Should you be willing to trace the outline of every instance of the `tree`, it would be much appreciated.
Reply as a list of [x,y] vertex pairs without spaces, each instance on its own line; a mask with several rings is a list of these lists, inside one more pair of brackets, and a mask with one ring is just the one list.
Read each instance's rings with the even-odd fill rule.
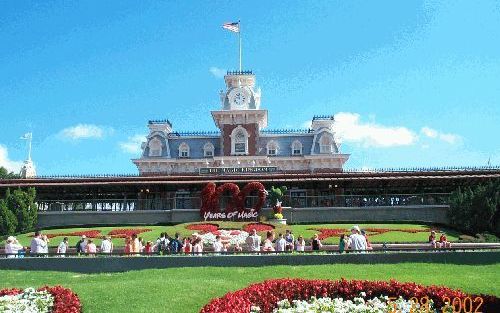
[[25,191],[19,188],[12,192],[8,189],[5,196],[5,201],[9,210],[16,216],[17,220],[17,225],[16,232],[25,232],[33,230],[36,226],[37,222],[37,209],[35,203],[34,204],[36,194],[34,188],[30,188]]
[[13,212],[12,211],[8,209],[6,202],[2,199],[0,199],[0,236],[2,236],[11,234],[15,233],[17,226],[17,219]]
[[451,224],[470,233],[487,232],[492,232],[496,234],[500,234],[500,180],[495,180],[483,185],[478,185],[473,187],[459,188],[450,196],[450,208],[449,215]]
[[0,179],[10,179],[19,178],[19,175],[12,173],[14,172],[10,172],[4,167],[0,166]]

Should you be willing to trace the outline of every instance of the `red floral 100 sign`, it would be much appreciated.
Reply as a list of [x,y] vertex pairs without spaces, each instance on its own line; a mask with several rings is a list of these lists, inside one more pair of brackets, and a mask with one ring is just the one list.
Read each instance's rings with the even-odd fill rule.
[[[265,201],[267,192],[262,184],[258,182],[251,182],[244,186],[244,188],[240,190],[239,186],[233,183],[225,183],[217,187],[214,183],[211,182],[206,185],[202,191],[202,207],[200,211],[200,215],[204,220],[211,219],[243,219],[256,218]],[[257,192],[258,200],[252,209],[245,209],[245,199],[253,192]],[[223,212],[220,209],[220,200],[223,195],[228,193],[230,195],[229,199]]]

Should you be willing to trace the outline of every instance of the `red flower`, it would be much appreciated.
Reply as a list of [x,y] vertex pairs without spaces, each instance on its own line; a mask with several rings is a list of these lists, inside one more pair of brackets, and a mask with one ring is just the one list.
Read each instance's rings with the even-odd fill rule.
[[273,225],[264,223],[249,223],[244,226],[243,230],[249,233],[254,229],[259,232],[263,232],[270,231],[274,230],[275,227]]
[[218,224],[208,223],[200,223],[198,224],[190,224],[186,226],[186,229],[190,230],[194,230],[198,231],[203,234],[206,233],[211,233],[209,232],[215,233],[218,229]]
[[107,234],[110,236],[117,238],[126,238],[130,237],[135,234],[136,235],[142,233],[151,231],[151,229],[145,228],[139,228],[135,229],[116,229],[112,230]]
[[[244,289],[228,293],[222,297],[211,300],[205,307],[201,309],[200,313],[224,312],[231,313],[238,313],[249,312],[252,306],[259,306],[263,313],[271,312],[277,306],[277,302],[284,299],[291,301],[296,299],[307,300],[313,296],[320,297],[340,297],[344,299],[352,299],[358,296],[362,291],[366,293],[368,298],[383,296],[401,296],[408,300],[413,297],[422,298],[426,296],[433,301],[439,310],[444,304],[442,298],[446,296],[452,299],[456,297],[463,299],[468,296],[475,300],[476,295],[468,295],[458,290],[453,290],[446,287],[431,286],[427,287],[413,283],[403,283],[393,280],[389,282],[384,281],[340,280],[336,281],[295,279],[274,279],[251,285]],[[500,298],[493,296],[480,295],[484,301],[482,309],[483,312],[498,312],[500,308]]]
[[[49,292],[54,298],[54,302],[53,313],[80,313],[82,310],[80,300],[76,294],[72,290],[65,288],[61,286],[53,286],[55,287],[44,286],[44,287],[37,289],[41,291],[44,290]],[[7,295],[13,295],[21,293],[24,290],[20,289],[4,289],[0,291],[0,296]]]

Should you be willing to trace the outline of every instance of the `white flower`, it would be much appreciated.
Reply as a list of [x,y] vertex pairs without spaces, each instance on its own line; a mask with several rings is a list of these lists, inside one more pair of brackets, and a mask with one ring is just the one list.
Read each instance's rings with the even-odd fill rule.
[[16,295],[8,295],[0,297],[0,312],[11,313],[47,313],[51,312],[53,307],[54,297],[49,292],[45,291],[37,291],[32,288],[26,288],[23,292]]

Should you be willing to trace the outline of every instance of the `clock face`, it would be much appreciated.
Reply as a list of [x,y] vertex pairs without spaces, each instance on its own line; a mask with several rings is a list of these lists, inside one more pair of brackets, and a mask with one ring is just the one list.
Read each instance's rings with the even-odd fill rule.
[[232,90],[229,95],[229,99],[231,104],[231,106],[238,107],[242,107],[246,105],[249,101],[250,96],[247,91],[246,91],[242,88],[237,88],[233,90]]

